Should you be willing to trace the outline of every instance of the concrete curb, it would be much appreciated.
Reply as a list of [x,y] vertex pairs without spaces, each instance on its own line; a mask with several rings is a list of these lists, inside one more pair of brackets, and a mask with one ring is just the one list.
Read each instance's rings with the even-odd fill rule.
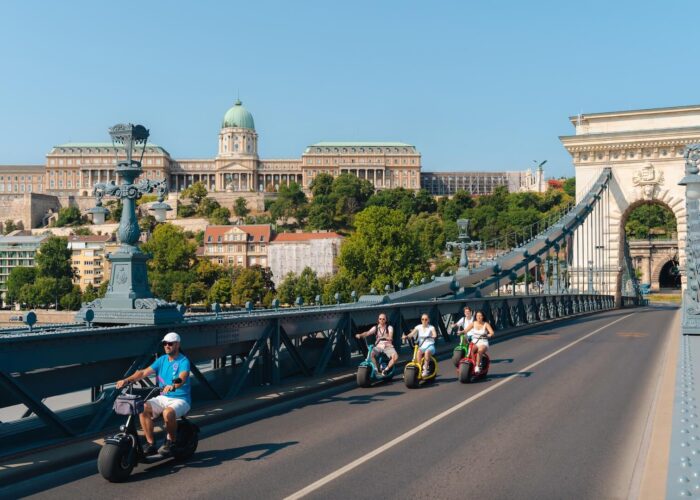
[[[190,413],[189,418],[201,427],[215,424],[233,418],[286,403],[292,400],[355,382],[356,366],[350,371],[346,369],[340,370],[337,375],[318,380],[310,385],[291,382],[281,387],[275,392],[258,391],[233,401],[221,404],[214,403],[195,408]],[[22,452],[4,459],[0,463],[0,484],[6,487],[35,476],[59,470],[91,460],[95,460],[102,445],[102,436],[109,434],[111,430],[104,430],[99,433],[68,444],[60,443],[37,450]],[[490,343],[496,344],[550,324],[574,320],[583,317],[614,310],[608,309],[602,311],[586,312],[564,318],[551,319],[534,324],[511,328],[496,336]],[[449,359],[456,344],[442,344],[435,356],[440,360]],[[400,368],[406,365],[411,359],[402,359],[395,365]],[[159,426],[155,428],[158,432],[162,431]]]

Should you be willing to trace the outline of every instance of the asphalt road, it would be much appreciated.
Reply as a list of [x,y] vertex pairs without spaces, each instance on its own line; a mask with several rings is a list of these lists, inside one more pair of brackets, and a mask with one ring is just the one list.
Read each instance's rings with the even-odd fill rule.
[[105,483],[92,462],[37,478],[1,495],[35,495],[39,498],[257,498],[283,498],[299,494],[312,498],[476,498],[480,499],[627,498],[660,371],[663,349],[676,308],[653,307],[636,310],[614,311],[551,325],[491,347],[493,363],[488,379],[471,385],[460,384],[449,359],[442,362],[437,383],[414,390],[406,389],[401,379],[368,389],[345,387],[292,402],[207,430],[195,456],[185,464],[170,462],[138,467],[127,484]]

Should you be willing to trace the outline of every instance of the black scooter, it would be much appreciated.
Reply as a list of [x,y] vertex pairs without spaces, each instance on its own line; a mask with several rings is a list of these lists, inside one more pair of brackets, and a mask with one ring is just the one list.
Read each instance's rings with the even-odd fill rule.
[[[198,445],[199,427],[184,417],[179,417],[176,440],[171,447],[171,453],[166,456],[159,454],[145,455],[138,434],[136,424],[139,414],[143,413],[145,401],[161,392],[161,387],[149,388],[146,396],[141,395],[145,392],[138,389],[134,390],[133,383],[129,383],[123,388],[121,393],[115,401],[113,409],[117,414],[127,416],[126,423],[120,426],[119,433],[106,437],[105,442],[98,456],[97,464],[100,474],[107,480],[111,482],[124,482],[128,477],[137,463],[153,463],[169,458],[177,460],[185,460],[194,454]],[[180,379],[175,379],[173,383],[180,383]]]

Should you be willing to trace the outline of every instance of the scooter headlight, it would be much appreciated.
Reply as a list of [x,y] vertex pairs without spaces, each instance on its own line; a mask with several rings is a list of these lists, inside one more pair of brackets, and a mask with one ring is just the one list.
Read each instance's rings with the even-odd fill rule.
[[121,424],[119,428],[120,432],[125,432],[126,430],[126,426]]

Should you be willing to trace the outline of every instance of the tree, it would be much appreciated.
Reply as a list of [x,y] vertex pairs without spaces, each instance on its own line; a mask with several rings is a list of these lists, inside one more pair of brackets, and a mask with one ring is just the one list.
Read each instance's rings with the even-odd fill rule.
[[6,283],[7,289],[6,298],[7,302],[16,302],[19,298],[22,287],[26,284],[33,284],[37,275],[37,269],[34,267],[16,267],[11,270]]
[[120,222],[121,216],[123,210],[123,206],[121,200],[109,200],[103,204],[109,211],[108,215],[109,219],[115,222]]
[[59,303],[62,309],[67,310],[79,310],[81,306],[82,302],[82,294],[79,286],[74,285],[71,291],[66,294],[62,295],[59,300]]
[[71,231],[75,235],[79,235],[84,236],[93,234],[89,227],[85,226],[80,226]]
[[201,182],[195,182],[190,186],[181,191],[181,199],[189,199],[193,205],[197,208],[200,204],[206,197],[208,193],[206,186]]
[[309,304],[315,302],[315,297],[322,292],[316,272],[307,266],[303,269],[301,274],[300,274],[296,284],[296,296],[302,297],[305,303]]
[[671,234],[675,233],[677,229],[675,216],[671,210],[667,207],[656,203],[650,203],[641,205],[634,209],[629,215],[625,227],[626,236],[630,239],[645,239],[651,236],[670,238]]
[[238,197],[235,201],[233,209],[235,215],[239,217],[246,217],[250,213],[250,209],[248,208],[246,199],[242,197]]
[[229,209],[225,207],[218,207],[213,210],[209,216],[209,220],[210,224],[217,225],[226,225],[230,224],[230,218],[231,214]]
[[320,173],[313,179],[309,187],[312,194],[314,198],[321,195],[326,196],[330,195],[333,190],[333,184],[334,178],[332,175],[324,173]]
[[276,199],[270,206],[270,214],[273,220],[281,220],[284,225],[290,218],[294,218],[299,224],[306,215],[308,202],[305,194],[302,190],[299,184],[293,182],[288,186],[284,184],[281,185]]
[[384,207],[372,206],[358,213],[355,219],[356,232],[344,241],[338,261],[341,269],[345,271],[350,278],[362,277],[376,289],[381,290],[387,284],[391,285],[401,282],[407,283],[412,279],[418,279],[428,273],[427,256],[421,252],[421,247],[415,235],[410,231],[406,231],[407,218],[402,212]]
[[188,304],[206,302],[208,298],[208,294],[209,290],[205,284],[197,281],[188,285],[185,291],[185,295],[188,300]]
[[437,214],[431,214],[424,212],[411,216],[407,225],[407,230],[411,231],[420,248],[421,254],[428,259],[438,256],[444,252],[446,240],[443,222]]
[[241,268],[233,280],[231,304],[244,305],[248,300],[254,303],[261,302],[265,305],[265,297],[269,298],[274,291],[274,286],[271,281],[271,273],[257,265],[247,268]]
[[192,205],[186,204],[178,204],[177,210],[177,214],[179,218],[187,218],[191,217],[196,214],[195,213],[195,209]]
[[70,279],[73,277],[74,273],[71,263],[72,252],[68,247],[68,243],[67,238],[54,236],[51,236],[42,243],[35,257],[35,261],[39,276],[58,278],[66,277]]
[[219,202],[212,198],[204,197],[196,207],[196,214],[202,217],[210,217],[215,210],[222,208]]
[[147,253],[151,253],[153,257],[149,262],[149,267],[154,270],[159,272],[176,271],[185,271],[189,270],[190,266],[196,255],[196,245],[185,237],[183,230],[179,227],[169,223],[158,224],[153,232],[151,239],[142,245],[142,250]]
[[14,221],[10,219],[9,219],[5,221],[3,228],[4,234],[8,234],[17,229],[17,227]]
[[215,281],[213,285],[209,291],[209,301],[212,303],[216,302],[222,304],[229,303],[231,300],[231,280],[227,278],[222,278]]
[[286,304],[293,304],[296,298],[296,290],[297,286],[298,278],[294,272],[289,272],[284,278],[280,284],[277,291],[278,297],[281,303]]
[[79,224],[81,221],[81,216],[80,211],[78,207],[72,206],[62,208],[59,210],[57,219],[55,225],[57,227],[62,227],[70,225]]
[[97,295],[97,289],[92,285],[94,284],[89,283],[86,287],[82,294],[82,300],[85,302],[91,302],[95,300],[98,296]]
[[577,178],[573,177],[565,180],[563,184],[563,188],[564,192],[573,198],[575,198],[576,194],[576,179]]

